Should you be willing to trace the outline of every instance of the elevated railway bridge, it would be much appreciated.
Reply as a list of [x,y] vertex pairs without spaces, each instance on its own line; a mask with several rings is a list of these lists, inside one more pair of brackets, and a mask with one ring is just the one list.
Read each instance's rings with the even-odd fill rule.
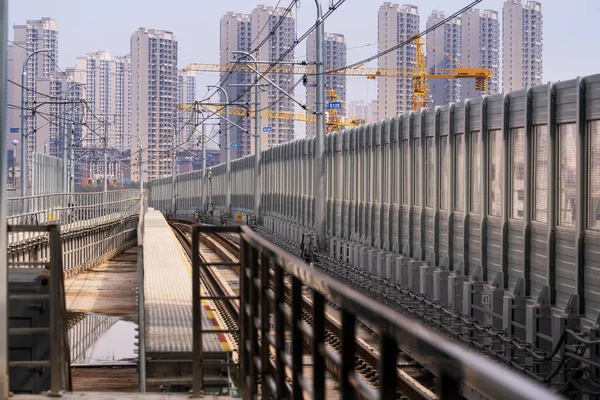
[[[2,280],[0,324],[9,328],[0,332],[0,398],[13,391],[16,399],[45,391],[70,398],[75,383],[74,364],[92,341],[121,317],[137,324],[136,359],[130,362],[140,394],[118,394],[122,398],[160,398],[161,391],[254,398],[399,398],[538,399],[597,395],[599,374],[600,256],[600,74],[506,94],[489,96],[409,113],[326,136],[326,248],[315,235],[315,140],[298,140],[263,151],[258,172],[253,155],[232,161],[229,195],[226,165],[150,181],[147,191],[130,190],[90,194],[54,194],[11,199],[7,209],[7,283]],[[116,296],[124,302],[120,311],[113,307]],[[102,314],[117,319],[101,320],[87,317]],[[116,264],[118,254],[132,256]]]

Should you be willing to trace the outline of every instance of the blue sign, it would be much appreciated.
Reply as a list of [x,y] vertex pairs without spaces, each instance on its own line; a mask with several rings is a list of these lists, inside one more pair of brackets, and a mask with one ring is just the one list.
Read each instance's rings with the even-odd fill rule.
[[148,173],[148,170],[143,170],[143,173]]
[[212,158],[213,156],[213,154],[209,153],[207,154],[207,158]]
[[177,166],[182,165],[182,162],[181,161],[177,161],[176,164]]
[[232,144],[231,142],[231,147],[236,147],[237,148],[238,147],[238,143],[237,142],[233,142]]
[[342,106],[341,102],[329,102],[328,105],[328,109],[341,109],[342,107]]
[[266,133],[271,133],[272,131],[272,127],[268,126],[266,126],[262,128],[262,131]]
[[19,133],[19,128],[10,128],[10,133]]

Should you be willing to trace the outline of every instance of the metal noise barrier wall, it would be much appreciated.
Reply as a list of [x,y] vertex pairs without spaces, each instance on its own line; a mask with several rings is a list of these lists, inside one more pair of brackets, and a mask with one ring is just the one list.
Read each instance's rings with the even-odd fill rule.
[[31,172],[32,188],[31,195],[41,195],[59,193],[64,193],[63,170],[64,161],[62,159],[41,153],[33,153],[32,156]]
[[[131,190],[114,191],[99,193],[54,194],[7,199],[7,222],[9,226],[16,225],[43,226],[56,223],[60,224],[61,242],[63,250],[63,267],[65,276],[71,276],[91,267],[135,242],[140,212],[140,191]],[[34,261],[44,259],[47,254],[49,244],[47,234],[37,232],[9,232],[8,237],[8,259],[12,261],[23,260]]]
[[[503,94],[493,95],[413,112],[326,136],[327,228],[330,257],[346,261],[412,289],[490,325],[544,348],[556,343],[565,328],[582,325],[594,335],[600,309],[600,245],[600,74]],[[299,244],[303,232],[313,229],[313,193],[314,139],[302,139],[270,148],[262,153],[262,222],[264,227]],[[202,182],[200,170],[177,176],[177,215],[191,216],[211,199],[217,210],[225,206],[224,164],[208,169],[208,177]],[[253,213],[253,156],[232,161],[232,207],[235,212]],[[152,181],[152,207],[169,212],[173,195],[171,177]]]

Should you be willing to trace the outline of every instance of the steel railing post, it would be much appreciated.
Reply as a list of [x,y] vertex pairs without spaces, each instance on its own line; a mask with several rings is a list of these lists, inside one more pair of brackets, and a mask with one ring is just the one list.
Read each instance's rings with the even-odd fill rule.
[[[6,171],[7,165],[3,157],[0,166],[0,216],[0,221],[4,221],[0,226],[0,399],[7,399],[9,394],[8,363],[8,282],[7,247],[7,222],[6,224],[7,210]],[[0,0],[0,60],[6,60],[8,19],[8,0]],[[0,121],[7,121],[7,82],[6,77],[7,73],[6,68],[7,63],[3,62],[0,65]],[[6,155],[6,129],[3,127],[0,131],[0,155]],[[13,183],[16,178],[14,174],[14,166],[13,169]]]
[[49,395],[55,397],[61,395],[61,380],[62,374],[58,373],[61,367],[61,331],[60,333],[61,324],[60,301],[59,303],[62,272],[62,250],[60,240],[60,230],[58,225],[52,225],[48,227],[49,231],[50,245],[50,340],[51,388]]
[[320,0],[315,0],[317,9],[316,32],[316,122],[315,137],[316,143],[315,166],[315,219],[314,224],[320,250],[326,250],[326,203],[325,198],[326,194],[325,187],[325,103],[324,66],[324,23],[322,20],[322,11]]

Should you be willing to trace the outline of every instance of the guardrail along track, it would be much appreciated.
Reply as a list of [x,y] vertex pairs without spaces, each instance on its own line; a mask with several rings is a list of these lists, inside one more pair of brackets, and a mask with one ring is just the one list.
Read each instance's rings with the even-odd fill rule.
[[[225,300],[223,301],[213,301],[213,304],[226,326],[226,329],[235,330],[239,330],[239,304],[235,301]],[[203,273],[200,275],[204,288],[211,297],[224,296],[230,295],[225,285],[216,274],[212,267],[204,269]],[[192,260],[192,253],[191,238],[188,229],[191,223],[183,221],[174,221],[169,223],[189,259]],[[233,353],[237,353],[239,346],[239,334],[228,334],[234,345]],[[237,262],[237,259],[225,259],[217,252],[224,262]],[[201,259],[208,262],[204,257],[201,252]]]
[[[398,364],[398,399],[433,399],[438,397],[432,392],[433,384],[433,376],[413,360],[403,353],[399,351]],[[377,388],[379,381],[378,367],[379,361],[379,353],[371,347],[369,343],[376,343],[379,339],[378,334],[368,326],[359,322],[361,333],[356,342],[355,370],[372,388]],[[239,244],[234,243],[235,237],[224,234],[212,234],[210,235],[201,235],[202,242],[216,253],[224,262],[238,262]],[[328,347],[334,352],[341,355],[342,348],[341,339],[341,326],[338,314],[339,308],[333,303],[327,302],[328,312],[325,318],[325,340]],[[237,329],[239,318],[239,303],[232,301],[217,301],[215,305],[223,320],[227,321],[227,329]],[[211,268],[206,268],[203,276],[203,283],[211,296],[228,295],[227,288],[213,272]],[[191,240],[188,232],[191,222],[176,220],[169,222],[185,250],[187,255],[191,258]],[[312,327],[313,317],[312,304],[306,291],[301,297],[302,319],[303,323]],[[292,290],[290,282],[286,282],[284,296],[287,306],[291,308],[292,302]],[[327,369],[332,376],[338,379],[340,372],[336,366],[328,364]],[[306,330],[302,330],[306,349],[311,349],[311,339]],[[270,270],[270,286],[274,289],[274,272]],[[239,338],[235,334],[234,343],[239,347]]]

